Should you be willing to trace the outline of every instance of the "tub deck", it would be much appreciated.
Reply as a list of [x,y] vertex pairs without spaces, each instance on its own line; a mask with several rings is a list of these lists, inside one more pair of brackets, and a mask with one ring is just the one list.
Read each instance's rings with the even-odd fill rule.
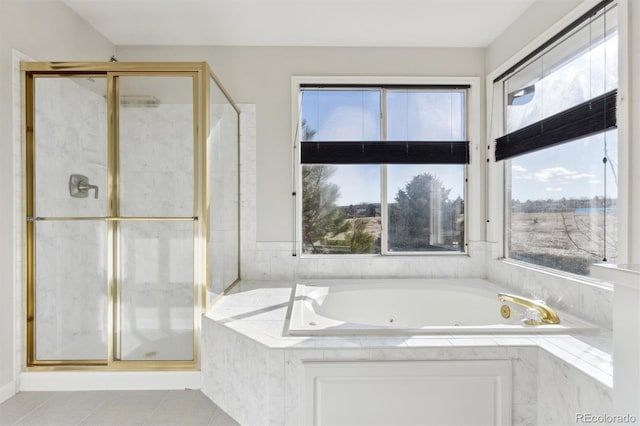
[[611,333],[605,330],[590,333],[556,334],[464,334],[410,335],[290,336],[286,334],[286,326],[293,286],[293,282],[239,282],[229,295],[219,298],[202,320],[202,351],[208,355],[202,362],[203,392],[241,424],[304,425],[305,409],[303,379],[307,366],[315,362],[339,361],[350,362],[472,360],[510,360],[513,367],[513,386],[512,425],[557,424],[559,419],[572,418],[578,410],[595,410],[599,412],[612,412],[612,376]]

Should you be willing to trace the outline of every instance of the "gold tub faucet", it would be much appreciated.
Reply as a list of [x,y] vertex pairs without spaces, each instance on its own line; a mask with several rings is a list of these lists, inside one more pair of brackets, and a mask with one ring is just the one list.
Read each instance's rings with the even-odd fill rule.
[[539,312],[541,317],[541,322],[547,324],[559,324],[560,320],[556,312],[551,308],[542,302],[537,301],[527,298],[505,293],[499,293],[498,295],[500,302],[511,302],[520,305],[529,309],[533,309]]

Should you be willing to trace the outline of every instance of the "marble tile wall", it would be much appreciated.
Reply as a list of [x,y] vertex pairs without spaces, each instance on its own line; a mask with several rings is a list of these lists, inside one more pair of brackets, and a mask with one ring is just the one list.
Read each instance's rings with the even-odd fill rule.
[[[81,78],[42,78],[35,81],[35,201],[36,216],[45,217],[106,217],[107,147],[107,122],[106,99],[102,96],[106,89],[106,78],[87,79]],[[98,199],[94,198],[93,189],[87,198],[74,198],[69,195],[69,178],[71,174],[81,174],[88,177],[90,183],[99,186]]]
[[576,369],[570,364],[554,356],[543,350],[539,350],[538,355],[537,399],[538,397],[537,412],[538,423],[547,425],[558,424],[566,425],[580,423],[576,416],[581,413],[586,413],[594,415],[612,414],[612,393],[611,388]]
[[172,359],[189,360],[193,359],[193,332],[194,304],[193,269],[194,227],[192,221],[163,221],[141,222],[136,221],[120,223],[121,257],[121,332],[122,358],[126,360],[143,360],[147,359],[160,360]]
[[[124,222],[120,224],[121,242],[121,284],[122,351],[123,359],[192,359],[192,345],[177,345],[184,336],[193,336],[193,244],[194,226],[192,221]],[[188,103],[161,103],[156,107],[121,107],[119,116],[120,180],[120,215],[127,216],[193,217],[194,210],[193,104]],[[178,80],[164,81],[175,89],[180,88]],[[164,93],[159,87],[159,95]]]
[[72,359],[105,359],[107,352],[107,274],[106,223],[102,221],[44,221],[36,223],[36,283],[35,302],[37,307],[35,320],[36,342],[36,358],[43,360]]
[[269,348],[246,337],[236,331],[206,319],[203,323],[203,351],[212,355],[203,360],[203,392],[240,423],[250,425],[303,425],[304,413],[303,394],[304,361],[338,361],[435,360],[508,359],[513,361],[513,425],[537,425],[537,381],[538,367],[537,348],[529,346],[517,347],[488,346],[484,347],[385,347],[382,341],[371,347],[350,347],[344,339],[318,341],[308,347],[278,349]]
[[232,323],[225,324],[205,318],[203,325],[203,351],[211,355],[203,360],[203,392],[241,424],[282,425],[297,425],[303,423],[304,410],[303,395],[304,361],[379,361],[507,359],[513,362],[513,384],[512,407],[513,425],[537,425],[574,424],[576,413],[611,414],[612,389],[609,375],[601,380],[544,347],[532,344],[532,340],[524,338],[502,337],[484,338],[480,336],[443,339],[437,336],[427,336],[420,339],[369,338],[356,340],[348,338],[327,338],[299,339],[285,347],[266,346],[245,335],[258,332],[259,325]]
[[[36,266],[37,348],[39,359],[106,358],[107,297],[106,258],[106,225],[102,222],[37,222]],[[36,87],[36,213],[40,216],[106,216],[106,150],[106,103],[101,78],[72,80],[64,78],[39,80]],[[122,281],[123,307],[123,335],[131,339],[123,342],[123,353],[138,353],[135,348],[145,341],[157,341],[165,349],[161,341],[175,334],[193,334],[193,222],[121,223],[123,256]],[[162,104],[155,108],[122,107],[120,118],[121,216],[193,216],[193,107],[189,104]],[[91,189],[88,198],[73,198],[69,196],[68,181],[70,173],[85,174],[91,183],[99,186],[98,200]],[[16,190],[17,206],[16,218],[24,218],[23,192],[21,187]],[[16,173],[20,173],[20,183],[24,182],[23,150],[17,150]],[[16,252],[23,253],[24,227],[15,235]],[[192,359],[191,345],[185,345],[188,353],[174,354],[179,359]],[[144,352],[158,354],[156,348],[148,347]],[[22,288],[22,268],[16,282]],[[20,308],[19,323],[22,328],[24,314]],[[19,125],[15,143],[21,144]],[[21,351],[17,359],[22,363],[25,357]],[[17,100],[21,97],[18,83]]]
[[161,104],[156,107],[122,107],[119,114],[120,184],[120,215],[127,216],[192,217],[194,213],[194,197],[193,108],[191,104]]
[[495,283],[511,289],[514,293],[545,301],[551,306],[555,307],[584,319],[608,330],[612,330],[613,314],[613,287],[595,281],[570,278],[556,273],[542,271],[538,268],[530,267],[520,262],[505,261],[499,258],[497,243],[487,243],[487,260],[485,266],[486,278]]
[[[38,221],[35,226],[36,234],[36,355],[39,359],[106,358],[107,299],[106,260],[106,224],[100,221],[71,222],[67,221]],[[36,215],[46,217],[91,216],[106,216],[106,101],[100,94],[102,79],[96,79],[93,83],[83,79],[56,78],[37,80],[35,126],[36,158]],[[98,197],[73,198],[69,195],[68,176],[73,173],[83,174],[104,190]]]
[[[311,337],[286,335],[286,320],[291,294],[291,282],[242,281],[231,293],[219,300],[203,319],[203,351],[208,354],[202,365],[204,392],[217,403],[221,403],[237,419],[247,421],[262,413],[255,424],[297,424],[301,417],[302,371],[304,361],[359,360],[382,361],[388,360],[509,359],[513,364],[513,422],[517,425],[560,424],[580,407],[597,412],[606,412],[610,404],[613,376],[610,342],[593,343],[591,336],[551,334],[489,335],[432,335],[410,336],[403,335],[319,336]],[[248,403],[244,406],[233,403],[239,399],[232,393],[244,388],[233,382],[239,377],[249,385],[242,395]],[[252,373],[256,377],[247,377],[245,372],[253,361],[253,354],[259,354],[261,369]],[[552,387],[565,398],[582,402],[574,404],[558,403],[547,387]],[[565,383],[556,383],[563,374],[568,377]],[[541,413],[546,405],[552,405],[548,414]],[[257,393],[246,391],[258,383]],[[268,382],[266,396],[263,385],[265,378]],[[539,415],[546,416],[544,422],[540,420]],[[547,370],[540,371],[540,364]]]

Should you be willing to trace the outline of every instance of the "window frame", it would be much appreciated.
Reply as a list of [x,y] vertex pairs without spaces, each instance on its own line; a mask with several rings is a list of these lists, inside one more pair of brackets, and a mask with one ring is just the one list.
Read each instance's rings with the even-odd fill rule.
[[[495,139],[504,134],[506,115],[506,103],[507,91],[504,84],[504,77],[509,70],[554,37],[560,33],[603,0],[587,0],[559,20],[487,75],[485,80],[486,86],[486,113],[488,165],[487,176],[487,231],[487,241],[495,242],[498,250],[492,254],[491,258],[513,266],[578,282],[593,284],[600,281],[587,276],[580,275],[515,259],[508,257],[509,253],[508,227],[510,211],[509,188],[511,181],[511,159],[495,162]],[[627,62],[625,58],[628,29],[624,23],[628,13],[628,5],[623,1],[615,1],[618,17],[618,130],[618,230],[618,263],[625,263],[628,253],[628,244],[627,231],[629,227],[629,216],[626,210],[631,193],[630,185],[626,178],[630,165],[628,154],[629,141],[627,131],[629,118],[626,103],[622,101],[628,91],[628,83]]]
[[[478,157],[482,152],[480,148],[480,77],[380,77],[368,76],[364,77],[334,76],[293,76],[291,80],[292,130],[293,147],[292,162],[292,171],[293,193],[295,250],[297,255],[306,258],[331,258],[405,256],[470,256],[469,242],[482,239],[483,230],[480,225],[482,212],[480,190],[470,191],[470,186],[476,187],[480,185],[482,172],[480,164],[486,160]],[[388,250],[387,165],[380,163],[380,189],[381,223],[382,228],[380,253],[364,254],[315,254],[303,253],[302,228],[302,167],[300,155],[301,131],[300,115],[301,105],[301,89],[302,85],[326,85],[328,90],[333,90],[332,84],[346,90],[352,85],[351,90],[364,90],[361,85],[398,86],[412,86],[411,90],[419,91],[419,86],[467,85],[465,100],[465,137],[469,142],[470,162],[464,166],[464,246],[462,251],[414,251],[400,252]],[[380,89],[381,96],[380,139],[384,141],[387,135],[386,108],[386,91],[401,90],[401,88],[384,88]],[[425,87],[425,91],[439,90]]]

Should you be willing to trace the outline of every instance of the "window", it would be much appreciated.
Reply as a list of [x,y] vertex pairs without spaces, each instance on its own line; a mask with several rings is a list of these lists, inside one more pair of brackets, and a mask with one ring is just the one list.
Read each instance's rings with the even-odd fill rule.
[[496,141],[496,160],[504,159],[506,183],[505,248],[507,257],[580,275],[589,275],[591,264],[604,261],[615,261],[617,241],[617,139],[616,121],[617,53],[616,8],[610,1],[603,1],[550,43],[500,79],[504,91],[505,135]]
[[466,99],[468,86],[381,86],[331,87],[303,85],[300,90],[301,199],[301,224],[302,254],[382,254],[456,252],[465,252],[465,197],[466,165],[469,160]]

